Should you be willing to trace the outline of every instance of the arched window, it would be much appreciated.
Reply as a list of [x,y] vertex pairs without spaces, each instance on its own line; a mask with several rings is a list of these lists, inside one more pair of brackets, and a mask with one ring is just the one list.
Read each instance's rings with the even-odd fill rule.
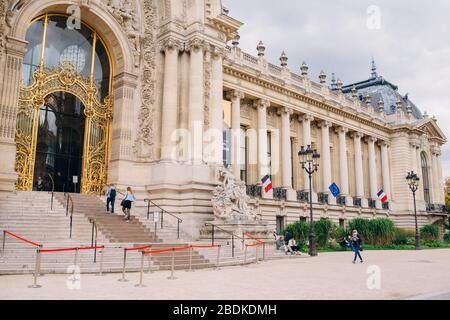
[[424,195],[424,199],[427,204],[431,204],[430,191],[428,165],[426,156],[425,152],[421,152],[421,163],[422,171],[423,183]]
[[71,25],[69,17],[65,15],[48,13],[37,17],[32,21],[26,34],[27,50],[23,60],[23,85],[20,90],[16,127],[16,171],[19,175],[15,186],[19,190],[50,190],[100,194],[107,178],[107,168],[110,146],[113,97],[112,86],[113,65],[108,49],[98,33],[83,22],[76,26]]
[[110,58],[102,39],[98,36],[97,32],[81,22],[79,30],[68,25],[68,16],[46,14],[35,19],[31,25],[27,32],[26,39],[28,41],[27,50],[23,63],[23,78],[24,84],[28,86],[33,83],[33,74],[38,68],[42,64],[45,69],[53,69],[57,68],[64,62],[69,62],[74,66],[77,73],[95,84],[98,90],[98,100],[101,101],[110,94],[111,86],[111,73]]

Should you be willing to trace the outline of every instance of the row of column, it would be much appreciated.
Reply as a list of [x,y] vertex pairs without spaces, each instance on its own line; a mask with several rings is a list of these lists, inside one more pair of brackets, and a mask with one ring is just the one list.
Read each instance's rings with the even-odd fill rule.
[[[291,153],[290,116],[294,111],[283,106],[280,110],[281,116],[281,140],[282,188],[292,189],[292,172]],[[255,100],[253,105],[257,108],[258,128],[258,171],[260,178],[268,173],[267,160],[267,125],[266,115],[270,102],[264,99]],[[332,123],[328,121],[320,121],[318,124],[321,130],[322,141],[320,150],[322,161],[322,191],[327,192],[332,181],[331,164],[330,143],[329,138],[330,128],[333,128]],[[346,138],[349,130],[342,126],[334,127],[339,137],[339,167],[341,195],[349,197],[349,179]],[[355,153],[355,197],[364,199],[364,178],[361,139],[365,136],[359,132],[352,132],[351,137],[353,138]],[[378,188],[375,144],[378,139],[369,136],[364,139],[368,144],[369,172],[370,198],[377,199]],[[391,194],[388,149],[388,143],[380,140],[383,189],[390,199]],[[240,107],[243,94],[238,91],[233,91],[230,95],[232,106],[232,129],[236,130],[240,129]],[[303,145],[311,145],[311,124],[315,117],[306,114],[298,118],[303,127]],[[240,147],[240,142],[236,141],[232,146],[233,160],[233,173],[238,177],[240,168],[237,157]],[[309,191],[309,178],[305,171],[304,189]],[[376,206],[381,206],[378,200]]]
[[204,56],[205,50],[211,50],[211,78],[209,128],[216,132],[212,138],[214,142],[213,156],[209,157],[211,163],[220,164],[222,160],[222,153],[223,139],[222,135],[223,127],[222,105],[223,97],[223,52],[217,48],[212,48],[202,40],[196,38],[184,45],[177,40],[170,38],[162,43],[161,50],[165,53],[162,113],[161,148],[161,161],[166,162],[173,161],[176,157],[174,153],[176,149],[176,140],[174,136],[177,130],[178,117],[179,77],[179,54],[181,50],[190,51],[189,76],[189,91],[188,130],[192,133],[190,150],[192,151],[191,160],[194,164],[202,164],[204,160],[203,140],[205,111],[204,110]]

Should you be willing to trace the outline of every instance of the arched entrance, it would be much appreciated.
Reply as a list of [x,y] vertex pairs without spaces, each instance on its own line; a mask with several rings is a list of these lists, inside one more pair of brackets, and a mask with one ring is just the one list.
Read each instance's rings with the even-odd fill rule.
[[40,180],[55,181],[55,190],[99,194],[105,183],[109,153],[112,112],[112,71],[110,55],[103,41],[94,30],[83,24],[78,29],[69,27],[67,16],[46,14],[35,19],[29,27],[26,38],[28,45],[23,64],[23,83],[20,90],[16,132],[16,171],[19,177],[15,188],[22,190],[42,189]]
[[34,177],[33,189],[40,191],[48,191],[52,190],[51,181],[49,177],[54,177],[54,183],[55,191],[62,192],[80,192],[79,180],[81,176],[83,153],[85,124],[84,105],[77,97],[69,93],[63,91],[59,91],[51,94],[46,97],[44,102],[39,111],[39,125],[36,143],[36,155]]

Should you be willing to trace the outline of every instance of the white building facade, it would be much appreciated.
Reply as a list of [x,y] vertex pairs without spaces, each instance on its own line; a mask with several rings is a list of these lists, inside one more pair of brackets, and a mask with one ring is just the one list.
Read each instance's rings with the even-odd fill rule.
[[[57,0],[10,0],[0,3],[0,152],[0,189],[4,191],[25,190],[44,190],[37,181],[51,177],[58,191],[100,194],[106,183],[134,187],[140,200],[147,197],[183,215],[187,225],[194,235],[204,222],[212,219],[211,192],[218,183],[218,168],[224,165],[247,184],[247,191],[261,218],[281,229],[289,223],[309,216],[308,196],[309,182],[299,163],[298,152],[301,146],[310,145],[321,153],[319,170],[313,177],[314,218],[326,217],[342,224],[355,217],[391,217],[399,226],[412,227],[414,223],[412,194],[406,183],[407,172],[414,170],[421,179],[418,195],[419,224],[442,223],[444,202],[441,149],[446,140],[434,117],[424,116],[413,103],[398,93],[397,87],[378,75],[374,66],[369,80],[344,87],[340,80],[328,82],[323,72],[315,82],[305,63],[300,68],[300,74],[290,71],[287,54],[282,53],[279,66],[266,61],[264,43],[258,43],[256,56],[240,51],[238,31],[242,23],[232,18],[219,0]],[[260,192],[261,177],[270,174],[274,189],[268,193]],[[330,194],[329,185],[334,182],[340,187],[341,195],[336,198]],[[382,204],[376,195],[382,189],[388,195],[389,203]]]

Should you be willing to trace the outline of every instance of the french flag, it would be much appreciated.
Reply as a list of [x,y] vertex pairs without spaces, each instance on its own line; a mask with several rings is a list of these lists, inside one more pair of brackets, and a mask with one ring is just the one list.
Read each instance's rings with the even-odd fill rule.
[[270,179],[270,177],[271,176],[267,175],[265,176],[261,179],[263,186],[264,190],[266,193],[269,192],[272,188],[272,183]]
[[384,191],[381,189],[377,194],[378,198],[380,199],[382,203],[385,203],[388,199],[388,198]]

